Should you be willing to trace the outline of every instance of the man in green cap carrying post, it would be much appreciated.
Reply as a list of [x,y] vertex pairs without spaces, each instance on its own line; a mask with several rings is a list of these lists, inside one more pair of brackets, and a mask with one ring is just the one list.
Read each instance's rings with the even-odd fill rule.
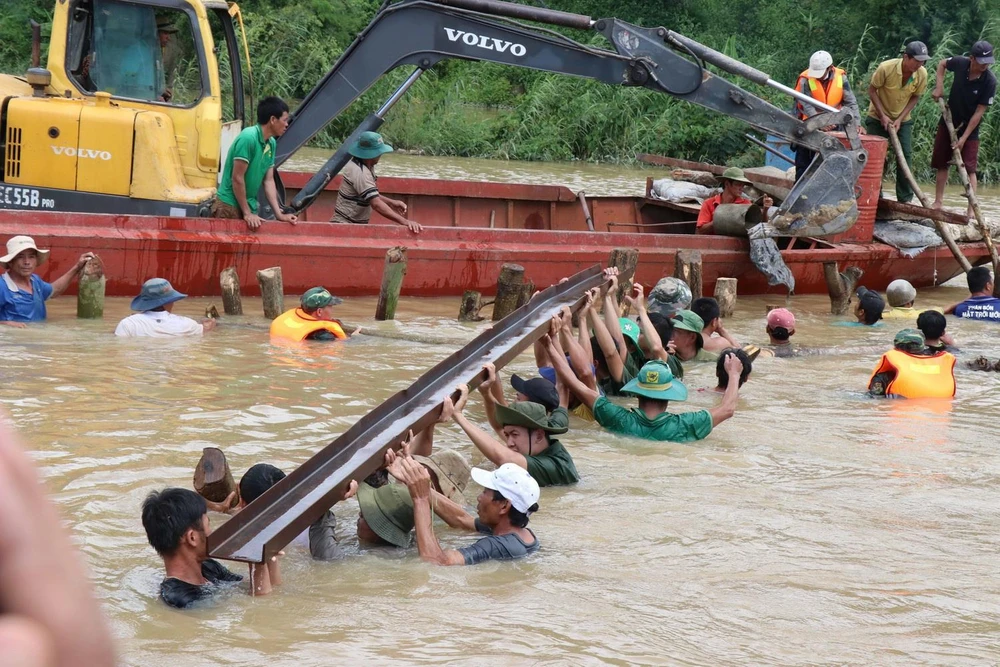
[[673,339],[676,355],[681,361],[717,361],[718,355],[704,350],[704,344],[703,331],[705,327],[703,319],[691,310],[680,310],[673,316]]
[[552,436],[565,433],[569,428],[551,424],[544,406],[530,401],[513,402],[509,406],[495,405],[496,418],[502,427],[507,443],[500,442],[467,419],[463,411],[468,398],[469,388],[464,384],[457,388],[460,393],[459,399],[453,403],[450,397],[445,399],[439,422],[453,421],[461,427],[484,456],[498,466],[508,463],[512,463],[528,471],[540,486],[569,485],[579,481],[579,476],[570,454],[560,442]]
[[386,144],[379,133],[366,131],[347,149],[352,158],[341,171],[343,177],[332,222],[339,223],[368,224],[373,210],[395,223],[407,227],[412,233],[419,233],[423,230],[420,224],[405,217],[407,213],[407,205],[403,202],[381,195],[377,186],[377,178],[373,171],[382,155],[393,151],[392,145]]
[[[638,396],[638,408],[629,410],[611,402],[576,379],[565,360],[553,355],[554,366],[559,377],[582,402],[591,408],[598,423],[612,432],[657,441],[686,442],[705,439],[714,427],[733,416],[737,403],[740,377],[743,369],[742,361],[735,355],[727,355],[724,367],[728,374],[729,381],[721,402],[715,409],[678,414],[667,411],[669,400],[682,401],[687,399],[687,388],[680,380],[676,380],[665,362],[657,360],[647,362],[640,370],[638,376],[623,388],[623,392]],[[551,340],[544,335],[544,344],[551,348]]]
[[[714,233],[713,224],[715,209],[721,204],[753,204],[750,200],[744,197],[743,189],[745,185],[753,185],[746,177],[743,170],[735,167],[725,169],[721,177],[722,185],[722,192],[718,195],[706,199],[702,204],[697,221],[697,234],[709,234]],[[762,198],[763,220],[767,220],[768,211],[773,204],[773,200],[766,195]]]
[[341,303],[341,299],[332,295],[324,287],[314,287],[301,296],[300,307],[291,309],[283,313],[273,320],[270,329],[270,336],[298,342],[305,340],[318,340],[322,341],[345,340],[350,337],[344,331],[341,323],[333,317],[332,307]]

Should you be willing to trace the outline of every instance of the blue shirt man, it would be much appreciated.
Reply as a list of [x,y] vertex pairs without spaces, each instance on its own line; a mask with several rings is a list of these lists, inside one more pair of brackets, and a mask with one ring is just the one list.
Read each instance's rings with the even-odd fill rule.
[[1000,322],[1000,299],[993,297],[994,280],[988,267],[980,266],[970,270],[967,275],[967,280],[970,292],[970,297],[946,309],[945,313],[966,319]]
[[37,248],[33,239],[29,236],[19,235],[8,239],[6,255],[0,256],[0,265],[7,270],[0,277],[0,325],[24,328],[26,322],[44,321],[47,315],[45,303],[48,299],[58,296],[65,290],[93,256],[93,253],[84,253],[70,270],[50,284],[46,282],[34,273],[35,269],[47,260],[50,251]]

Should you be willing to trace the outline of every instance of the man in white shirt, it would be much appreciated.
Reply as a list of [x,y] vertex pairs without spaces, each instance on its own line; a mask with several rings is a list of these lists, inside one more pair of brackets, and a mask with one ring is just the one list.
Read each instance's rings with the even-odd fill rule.
[[140,294],[131,302],[131,309],[139,312],[123,319],[116,328],[114,335],[124,337],[164,337],[199,336],[215,328],[216,322],[211,319],[204,320],[200,323],[190,318],[172,314],[173,304],[187,296],[175,290],[166,279],[152,278],[144,283]]

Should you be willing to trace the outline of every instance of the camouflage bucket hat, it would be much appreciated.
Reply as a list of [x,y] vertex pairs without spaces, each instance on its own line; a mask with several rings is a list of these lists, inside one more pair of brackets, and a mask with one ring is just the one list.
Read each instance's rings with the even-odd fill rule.
[[689,286],[683,280],[672,277],[665,277],[658,281],[647,297],[647,309],[651,312],[655,312],[670,317],[678,311],[686,309],[690,306],[692,299],[692,294]]
[[925,336],[917,329],[908,328],[900,331],[894,336],[894,347],[901,350],[911,352],[921,352],[925,347]]
[[305,292],[300,299],[301,306],[305,308],[319,308],[342,303],[342,299],[338,297],[333,296],[329,291],[322,287],[314,287]]

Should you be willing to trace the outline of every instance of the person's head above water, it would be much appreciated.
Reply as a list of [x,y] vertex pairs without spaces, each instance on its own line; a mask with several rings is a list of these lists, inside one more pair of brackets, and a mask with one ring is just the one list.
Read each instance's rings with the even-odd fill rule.
[[363,482],[358,488],[357,495],[359,507],[359,517],[357,521],[357,532],[359,541],[370,544],[406,547],[410,542],[410,533],[414,526],[413,501],[406,487],[402,484],[391,483],[375,488]]
[[258,463],[250,467],[238,483],[241,507],[249,504],[255,500],[274,485],[286,476],[284,472],[272,465],[264,463]]
[[543,377],[530,378],[526,380],[515,373],[511,378],[511,385],[517,393],[517,401],[528,401],[540,404],[545,408],[546,412],[550,412],[559,407],[559,395],[554,383]]
[[886,289],[886,299],[890,307],[895,308],[908,308],[913,307],[916,297],[916,291],[912,284],[902,279],[898,279],[891,282]]
[[777,345],[788,343],[790,337],[795,333],[796,321],[793,313],[787,309],[783,308],[774,308],[768,312],[766,323],[766,331],[770,338],[770,344]]
[[502,428],[507,447],[525,456],[536,456],[549,447],[550,436],[565,433],[567,429],[549,426],[546,408],[540,404],[529,401],[518,401],[506,406],[496,405],[496,418]]
[[673,317],[673,339],[677,356],[680,360],[685,361],[693,359],[702,348],[704,344],[702,332],[706,326],[701,317],[689,310],[680,310]]
[[668,364],[660,360],[652,360],[643,365],[637,376],[621,389],[621,393],[637,396],[640,410],[660,413],[665,412],[669,401],[685,401],[688,396],[688,391],[684,383],[675,378]]
[[894,336],[894,348],[901,351],[911,354],[919,354],[923,352],[926,346],[924,335],[917,329],[908,328],[900,331]]
[[985,266],[975,267],[968,271],[967,276],[967,282],[969,291],[972,296],[991,296],[994,286],[994,279],[989,268]]
[[207,541],[210,530],[207,514],[206,500],[193,491],[179,488],[167,488],[161,491],[153,491],[145,499],[142,506],[142,522],[149,543],[164,560],[176,558],[200,563],[208,558]]
[[942,313],[932,310],[928,310],[920,313],[917,319],[917,327],[923,334],[928,345],[938,343],[945,332],[947,324],[947,319]]
[[702,318],[706,330],[713,329],[717,324],[721,316],[721,312],[717,299],[710,297],[700,297],[692,302],[690,310]]
[[861,286],[857,290],[858,304],[854,312],[858,321],[867,325],[874,325],[883,318],[883,312],[885,308],[885,302],[878,293]]
[[305,292],[300,299],[300,306],[303,312],[318,319],[329,320],[333,319],[333,306],[339,305],[343,301],[338,297],[334,296],[324,287],[319,286],[310,289]]
[[527,528],[530,515],[539,509],[537,502],[540,496],[539,484],[525,469],[513,463],[505,463],[493,472],[474,467],[471,472],[473,480],[484,488],[477,500],[478,517],[481,523],[493,529],[507,521],[516,528]]
[[728,348],[721,352],[716,364],[717,389],[723,391],[728,387],[729,379],[729,374],[725,368],[726,359],[730,356],[735,356],[742,362],[742,368],[739,379],[739,386],[742,387],[749,377],[752,371],[752,362],[750,357],[744,349],[736,348]]

